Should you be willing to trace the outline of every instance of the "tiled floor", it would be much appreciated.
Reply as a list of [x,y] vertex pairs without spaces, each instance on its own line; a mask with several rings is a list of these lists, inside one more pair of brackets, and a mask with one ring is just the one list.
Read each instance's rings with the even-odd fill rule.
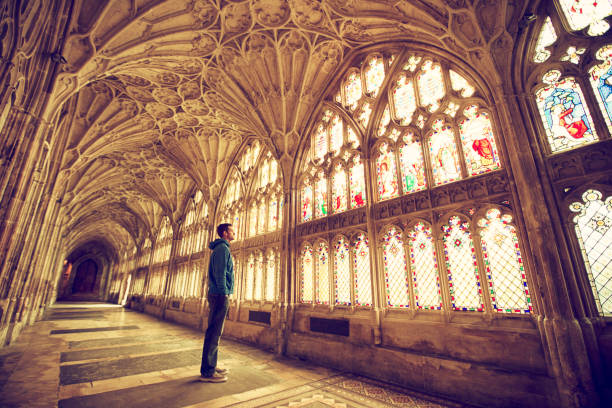
[[282,358],[250,346],[226,339],[221,340],[220,365],[229,368],[229,382],[219,384],[198,382],[203,334],[193,329],[165,322],[150,316],[108,304],[82,303],[59,303],[49,310],[47,318],[24,330],[15,345],[0,349],[0,407],[100,407],[104,408],[119,407],[299,407],[307,408],[348,407],[370,408],[379,407],[458,407],[462,406],[357,376],[287,358]]

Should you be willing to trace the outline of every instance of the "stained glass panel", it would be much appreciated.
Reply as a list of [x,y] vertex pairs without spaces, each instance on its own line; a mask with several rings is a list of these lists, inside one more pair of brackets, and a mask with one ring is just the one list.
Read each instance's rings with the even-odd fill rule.
[[316,286],[315,290],[316,296],[315,301],[320,304],[328,304],[329,302],[330,289],[329,284],[329,251],[327,243],[319,242],[317,249],[317,256],[316,279]]
[[471,175],[475,175],[500,168],[499,157],[490,120],[486,112],[480,112],[476,105],[470,105],[464,111],[465,119],[459,123],[459,128],[468,171]]
[[332,205],[333,213],[338,213],[346,210],[348,205],[348,196],[347,179],[346,172],[341,164],[337,164],[332,177]]
[[312,187],[310,183],[304,185],[302,189],[301,198],[301,204],[302,210],[301,212],[302,216],[301,218],[303,222],[308,221],[312,219]]
[[323,160],[323,159],[328,152],[328,136],[324,124],[320,124],[317,128],[314,138],[315,142],[314,148],[315,150],[315,158],[319,160]]
[[416,99],[413,80],[403,73],[397,80],[392,92],[394,109],[396,118],[398,119],[401,125],[407,125],[412,121],[412,117],[417,107]]
[[434,112],[439,108],[441,99],[445,96],[445,90],[441,66],[432,62],[431,60],[426,60],[421,67],[420,73],[417,76],[418,89],[420,101],[422,106],[427,106],[430,112]]
[[536,99],[552,152],[564,150],[598,140],[592,124],[592,120],[588,108],[584,102],[584,97],[580,88],[573,78],[566,78],[559,80],[560,71],[549,71],[544,77],[545,87],[536,92]]
[[610,133],[612,134],[612,45],[606,45],[598,50],[596,54],[597,59],[604,61],[590,69],[590,80],[601,111],[604,117]]
[[409,236],[409,246],[410,262],[412,274],[416,307],[420,309],[441,309],[442,302],[438,272],[438,268],[431,228],[420,221],[412,229]]
[[447,268],[452,307],[456,310],[471,311],[483,311],[484,307],[482,297],[482,292],[474,246],[472,240],[469,230],[469,224],[456,216],[452,216],[449,220],[449,223],[443,227],[444,235],[443,241],[445,260]]
[[266,276],[265,301],[271,301],[275,300],[275,292],[276,270],[276,258],[274,252],[270,251],[267,257],[266,272]]
[[257,232],[257,207],[254,203],[250,208],[249,219],[249,236],[255,236]]
[[432,170],[435,184],[439,185],[459,180],[461,177],[460,164],[453,130],[441,120],[437,119],[432,126],[433,132],[429,138],[429,143],[430,159],[432,163]]
[[410,193],[423,190],[426,188],[425,170],[421,145],[416,136],[409,132],[404,137],[403,142],[399,148],[399,154],[400,168],[402,180],[402,185],[404,193]]
[[343,138],[343,122],[341,118],[336,113],[331,120],[331,126],[329,131],[330,135],[330,149],[333,154],[336,155],[339,153],[341,148],[344,143]]
[[360,233],[356,238],[353,244],[354,267],[355,281],[355,304],[365,306],[370,306],[372,303],[372,296],[371,281],[370,264],[368,239],[364,233]]
[[545,49],[556,42],[557,36],[553,25],[550,17],[547,17],[541,29],[537,42],[533,59],[537,63],[541,63],[547,60],[551,56],[551,51]]
[[475,89],[464,77],[452,70],[450,70],[449,73],[450,74],[451,86],[454,91],[461,91],[461,96],[465,98],[469,97],[473,95],[475,91]]
[[393,226],[383,237],[383,254],[386,282],[387,302],[389,307],[409,307],[409,285],[406,264],[405,253],[400,231]]
[[351,126],[347,126],[348,130],[348,142],[353,146],[351,147],[355,148],[359,147],[359,140],[355,131]]
[[398,195],[398,190],[396,174],[397,174],[395,159],[393,152],[389,150],[388,144],[384,143],[380,147],[380,154],[376,160],[377,179],[379,199],[383,200],[395,197]]
[[559,2],[567,20],[572,30],[580,30],[588,26],[596,25],[589,30],[589,35],[602,35],[607,29],[602,32],[599,23],[606,17],[612,13],[612,0],[560,0]]
[[353,71],[347,77],[344,87],[346,99],[346,104],[351,111],[355,110],[362,95],[362,89],[361,78],[359,72]]
[[372,110],[369,103],[365,102],[359,111],[357,118],[359,122],[363,127],[365,129],[367,129],[371,115]]
[[364,170],[364,166],[359,155],[353,158],[353,163],[349,171],[350,181],[351,208],[356,208],[364,206],[366,202],[365,181]]
[[319,175],[320,178],[316,181],[315,188],[315,218],[319,218],[327,215],[327,179],[323,175]]
[[258,234],[262,234],[266,232],[265,227],[265,222],[267,213],[266,204],[265,202],[261,202],[259,205],[258,209],[257,226],[257,232]]
[[372,97],[376,97],[380,88],[385,77],[384,63],[383,58],[378,56],[375,56],[369,59],[364,70],[366,87],[366,92],[372,96]]
[[573,220],[577,237],[579,242],[588,276],[599,311],[605,316],[612,315],[612,196],[607,197],[605,201],[602,201],[603,194],[597,190],[589,189],[582,195],[583,202],[575,202],[570,205],[570,210],[577,213]]
[[334,257],[334,272],[335,294],[335,303],[340,304],[349,305],[351,301],[350,285],[351,281],[350,272],[350,264],[349,245],[344,237],[340,237],[336,243]]
[[532,307],[516,231],[514,227],[509,224],[513,218],[508,215],[502,218],[499,209],[490,209],[486,214],[486,218],[480,219],[477,224],[482,228],[480,232],[484,264],[487,274],[493,309],[499,312],[514,313],[528,313],[532,312]]
[[278,227],[278,204],[277,197],[273,196],[270,201],[269,206],[268,227],[268,231],[275,231]]
[[301,293],[301,301],[304,303],[312,303],[314,298],[313,282],[314,280],[314,267],[313,252],[311,247],[307,245],[303,248],[302,255],[302,266]]
[[247,264],[245,282],[245,287],[244,300],[253,300],[253,291],[255,275],[255,258],[252,253],[247,260]]
[[263,257],[261,253],[257,255],[255,263],[255,268],[254,291],[254,300],[263,300],[263,277],[264,279],[263,270]]

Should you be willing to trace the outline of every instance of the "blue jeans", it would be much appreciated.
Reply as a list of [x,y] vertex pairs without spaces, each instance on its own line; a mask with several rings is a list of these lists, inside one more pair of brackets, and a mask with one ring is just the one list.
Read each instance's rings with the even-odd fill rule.
[[208,326],[206,330],[202,356],[201,370],[201,375],[208,378],[214,374],[217,363],[219,341],[223,331],[224,323],[229,307],[228,296],[224,295],[208,294],[209,310]]

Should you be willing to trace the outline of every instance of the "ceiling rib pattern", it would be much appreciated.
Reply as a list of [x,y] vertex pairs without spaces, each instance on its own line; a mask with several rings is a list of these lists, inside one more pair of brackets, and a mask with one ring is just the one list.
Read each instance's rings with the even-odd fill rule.
[[71,234],[82,234],[90,228],[75,228],[91,222],[104,230],[103,214],[109,214],[137,240],[155,231],[161,213],[170,215],[173,222],[179,220],[189,198],[198,189],[207,201],[216,199],[238,149],[250,138],[257,138],[272,148],[281,163],[291,163],[311,116],[337,72],[356,48],[383,41],[412,41],[447,52],[475,66],[491,81],[496,82],[495,50],[512,42],[513,34],[506,30],[524,12],[525,2],[448,0],[377,1],[361,0],[230,0],[112,0],[107,2],[76,0],[74,15],[63,52],[68,62],[58,78],[47,113],[49,121],[68,114],[71,126],[53,138],[57,146],[65,146],[58,188],[66,194]]

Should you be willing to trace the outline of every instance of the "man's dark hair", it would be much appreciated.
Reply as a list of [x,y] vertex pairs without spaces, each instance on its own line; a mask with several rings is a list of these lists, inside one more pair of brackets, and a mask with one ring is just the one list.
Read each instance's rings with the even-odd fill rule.
[[228,231],[229,227],[233,225],[230,223],[222,223],[217,226],[217,235],[218,233],[219,237],[223,237],[224,232],[227,231]]

